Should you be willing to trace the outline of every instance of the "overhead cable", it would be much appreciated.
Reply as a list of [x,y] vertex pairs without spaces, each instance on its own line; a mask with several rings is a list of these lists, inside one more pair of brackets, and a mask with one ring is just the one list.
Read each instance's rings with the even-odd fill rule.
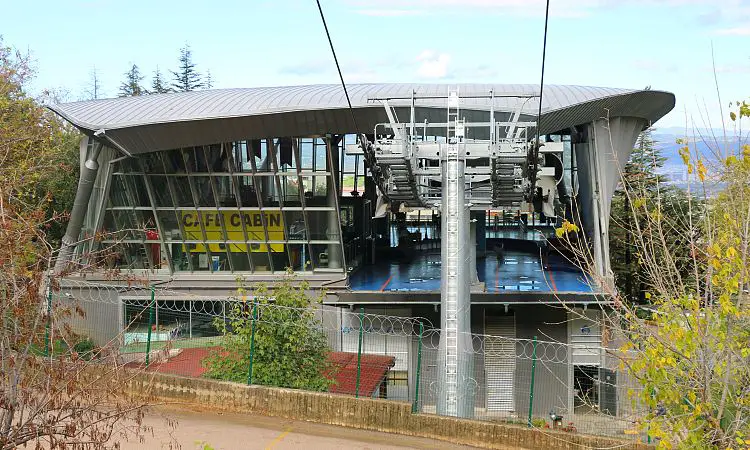
[[360,131],[356,121],[356,119],[352,105],[344,79],[342,73],[336,54],[329,31],[320,2],[320,0],[316,0],[317,5],[320,15],[335,63],[340,79],[345,95],[350,112],[352,116],[354,127],[357,133]]
[[544,80],[546,57],[547,38],[548,30],[549,12],[550,0],[547,0],[546,3],[544,28],[543,41],[542,63],[541,70],[540,90],[538,112],[536,128],[536,142],[534,146],[533,162],[533,170],[531,174],[531,186],[530,199],[533,200],[537,175],[537,171],[540,142],[540,127],[542,108]]

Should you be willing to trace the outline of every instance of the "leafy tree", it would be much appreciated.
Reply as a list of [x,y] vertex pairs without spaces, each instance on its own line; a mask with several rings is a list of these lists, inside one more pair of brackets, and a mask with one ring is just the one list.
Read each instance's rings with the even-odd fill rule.
[[[613,300],[613,307],[605,312],[605,324],[620,348],[609,353],[620,358],[624,376],[631,376],[641,388],[628,393],[640,414],[639,421],[641,431],[656,439],[660,448],[725,450],[750,447],[750,146],[741,142],[731,155],[711,165],[684,140],[680,153],[692,182],[687,184],[689,189],[698,184],[705,207],[698,206],[696,213],[692,196],[687,196],[685,218],[680,228],[664,213],[661,194],[653,199],[642,199],[638,190],[630,192],[632,221],[638,233],[635,244],[640,269],[648,281],[645,296],[652,304],[653,314],[647,318],[641,317],[636,307],[618,291],[604,292]],[[750,107],[742,102],[729,117],[736,122],[750,122]],[[685,256],[677,256],[673,246],[677,243],[688,250]],[[590,277],[597,277],[590,261],[586,268]]]
[[168,93],[172,91],[166,84],[165,80],[164,80],[160,70],[158,66],[154,72],[150,93],[154,93],[158,94],[163,93]]
[[[259,285],[248,291],[244,286],[237,290],[243,300],[236,303],[227,317],[227,321],[218,318],[215,325],[224,335],[222,347],[205,359],[203,363],[207,370],[206,377],[245,383],[248,378],[248,370],[250,359],[250,345],[253,328],[252,315],[256,316],[252,381],[256,384],[320,391],[326,391],[332,382],[330,375],[332,369],[327,358],[330,349],[320,323],[315,317],[312,308],[320,299],[310,299],[306,293],[309,287],[305,281],[295,288],[289,278],[278,283],[270,291],[266,285]],[[249,293],[252,301],[245,299]]]
[[[639,303],[648,303],[645,295],[652,283],[649,273],[644,269],[640,251],[644,248],[642,235],[651,231],[646,229],[651,224],[645,215],[657,211],[664,219],[657,224],[663,228],[666,246],[677,261],[682,276],[689,276],[688,263],[690,252],[689,243],[683,239],[681,233],[670,233],[670,229],[683,230],[689,220],[686,216],[690,212],[696,221],[700,214],[702,203],[693,195],[679,188],[669,184],[667,179],[659,173],[666,159],[654,141],[650,129],[642,133],[623,171],[621,185],[616,191],[611,204],[610,247],[611,262],[618,291],[630,302]],[[648,251],[659,251],[658,247],[653,247]]]
[[132,64],[131,68],[125,73],[125,81],[121,82],[120,88],[119,97],[136,96],[144,95],[145,91],[141,85],[141,83],[144,78],[141,74],[137,64]]
[[[7,47],[0,40],[0,188],[0,316],[0,450],[13,449],[28,446],[39,448],[107,448],[117,445],[109,440],[119,429],[128,434],[140,430],[141,408],[123,396],[121,390],[126,378],[117,364],[95,364],[95,370],[74,351],[42,357],[43,349],[47,348],[46,325],[56,317],[73,314],[69,309],[55,308],[56,313],[51,318],[47,313],[45,287],[56,288],[55,278],[47,282],[53,248],[48,234],[52,225],[63,215],[49,210],[54,198],[47,190],[55,187],[47,181],[51,175],[62,171],[59,163],[71,157],[71,132],[57,118],[26,93],[24,87],[33,74],[29,66],[29,57]],[[66,328],[54,329],[56,339],[70,342],[67,348],[73,348],[76,341]]]
[[195,64],[192,59],[192,52],[189,45],[186,44],[184,48],[180,48],[179,66],[177,71],[172,71],[173,78],[172,87],[174,90],[180,92],[191,91],[202,88],[204,84],[203,80],[200,74],[195,68]]
[[46,238],[52,249],[56,249],[60,247],[61,240],[65,233],[69,217],[75,198],[80,171],[80,154],[79,147],[81,136],[73,127],[65,123],[60,123],[58,144],[61,151],[55,153],[49,162],[55,169],[41,179],[37,185],[37,196],[46,196],[50,199],[45,208],[45,217],[47,221]]

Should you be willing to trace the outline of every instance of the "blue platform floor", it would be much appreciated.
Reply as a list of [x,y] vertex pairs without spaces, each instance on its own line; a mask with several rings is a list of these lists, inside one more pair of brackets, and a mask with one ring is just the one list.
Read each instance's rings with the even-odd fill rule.
[[[520,291],[589,293],[593,290],[586,281],[581,271],[557,255],[551,255],[548,260],[547,269],[543,268],[538,255],[523,252],[507,251],[501,259],[490,253],[484,258],[477,258],[477,270],[479,281],[484,282],[486,291],[500,293],[505,292]],[[350,276],[350,288],[356,291],[404,292],[415,291],[440,291],[441,266],[439,251],[430,253],[421,253],[410,262],[384,262],[371,266],[361,267]]]

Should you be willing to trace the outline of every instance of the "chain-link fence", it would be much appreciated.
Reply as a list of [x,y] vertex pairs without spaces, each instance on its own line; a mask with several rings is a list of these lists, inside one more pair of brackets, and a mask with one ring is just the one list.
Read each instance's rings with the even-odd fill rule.
[[[76,305],[85,315],[72,314],[52,325],[49,340],[55,341],[55,329],[67,324],[96,348],[115,353],[123,364],[158,372],[191,377],[207,377],[247,383],[279,386],[410,402],[415,412],[441,414],[440,400],[445,391],[440,379],[445,370],[440,345],[441,330],[424,318],[377,315],[358,310],[317,305],[310,308],[290,308],[250,298],[209,298],[140,285],[68,283],[52,297],[51,307]],[[471,344],[459,357],[461,393],[467,415],[476,419],[624,438],[637,436],[637,422],[643,414],[634,401],[641,389],[621,367],[613,351],[592,345],[580,346],[542,340],[473,334],[467,336]],[[605,355],[603,364],[577,365],[572,363],[574,354],[582,352]]]

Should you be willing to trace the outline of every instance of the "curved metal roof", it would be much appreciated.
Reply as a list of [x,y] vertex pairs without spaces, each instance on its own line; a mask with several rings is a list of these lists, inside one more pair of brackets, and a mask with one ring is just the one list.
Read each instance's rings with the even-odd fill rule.
[[[523,113],[536,116],[538,108],[538,98],[501,97],[511,95],[526,96],[538,94],[539,85],[523,84],[492,85],[488,84],[353,84],[347,86],[360,130],[355,130],[341,85],[318,85],[210,90],[97,100],[51,105],[51,109],[87,134],[101,130],[117,146],[129,153],[136,153],[240,139],[273,136],[304,136],[334,133],[370,132],[375,124],[386,121],[384,110],[373,98],[422,96],[446,96],[457,88],[461,96],[488,95],[491,90],[495,93],[494,105],[495,111],[513,111],[521,107]],[[674,95],[666,92],[578,86],[547,85],[544,90],[540,127],[542,132],[552,132],[592,121],[604,116],[632,116],[655,122],[674,107]],[[485,111],[491,107],[489,98],[461,98],[462,109]],[[421,100],[416,104],[421,108],[445,108],[445,100]],[[407,105],[411,102],[393,100],[392,105]]]

